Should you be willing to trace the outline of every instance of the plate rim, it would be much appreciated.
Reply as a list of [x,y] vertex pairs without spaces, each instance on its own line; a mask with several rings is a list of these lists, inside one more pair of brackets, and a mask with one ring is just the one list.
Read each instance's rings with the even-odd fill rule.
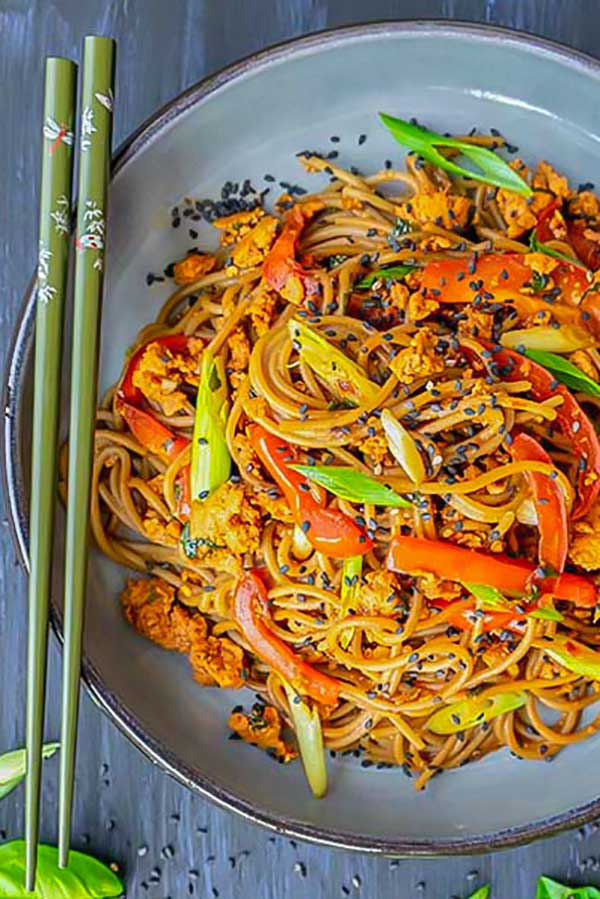
[[[177,781],[208,800],[272,831],[327,846],[397,857],[423,857],[475,854],[514,847],[585,824],[600,815],[600,796],[572,809],[542,820],[479,835],[446,840],[361,836],[340,830],[312,825],[274,814],[224,787],[185,763],[145,729],[142,723],[107,685],[85,654],[82,660],[82,680],[91,699],[140,751]],[[296,57],[317,49],[356,40],[405,34],[466,36],[533,49],[538,55],[552,57],[600,80],[600,61],[588,54],[555,41],[515,29],[459,20],[429,19],[377,21],[327,29],[277,43],[234,62],[205,77],[163,105],[145,120],[119,146],[112,157],[111,174],[113,178],[136,158],[139,152],[188,111],[225,86],[291,57]],[[12,332],[3,379],[3,414],[0,423],[0,468],[10,530],[21,565],[28,571],[27,542],[28,527],[19,454],[23,386],[21,376],[32,352],[35,311],[35,272],[25,291]],[[51,602],[50,621],[53,631],[62,646],[62,615]]]

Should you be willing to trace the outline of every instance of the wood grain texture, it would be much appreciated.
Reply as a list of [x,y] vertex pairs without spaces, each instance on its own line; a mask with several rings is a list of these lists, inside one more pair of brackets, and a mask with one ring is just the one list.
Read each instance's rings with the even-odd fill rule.
[[[238,0],[5,0],[0,6],[0,185],[0,268],[3,288],[0,309],[0,364],[4,367],[12,328],[35,258],[43,58],[47,53],[79,57],[83,35],[91,33],[115,36],[119,45],[115,133],[117,143],[159,106],[208,73],[268,44],[318,29],[368,20],[399,18],[455,18],[512,26],[554,38],[600,57],[600,21],[597,0],[368,0]],[[495,899],[528,899],[533,896],[535,879],[544,872],[575,883],[600,879],[600,832],[597,825],[521,849],[475,858],[418,861],[385,859],[327,850],[272,835],[195,797],[150,764],[84,696],[74,821],[76,845],[121,864],[126,873],[129,897],[206,897],[266,899],[328,899],[339,896],[410,899],[450,899],[467,895],[480,883],[492,880]],[[0,750],[21,744],[24,734],[26,591],[4,517],[0,532]],[[59,731],[59,652],[52,641],[46,737],[55,738]],[[22,795],[20,791],[0,804],[0,840],[22,835]],[[45,840],[55,840],[56,760],[46,766],[43,814]]]

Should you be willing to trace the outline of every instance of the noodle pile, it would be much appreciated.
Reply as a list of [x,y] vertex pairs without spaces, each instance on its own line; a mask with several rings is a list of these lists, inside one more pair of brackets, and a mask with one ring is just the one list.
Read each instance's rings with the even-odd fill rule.
[[[128,358],[145,346],[135,384],[142,408],[187,445],[172,459],[148,447],[127,423],[119,407],[119,384],[107,392],[99,409],[95,443],[92,521],[94,539],[104,555],[144,576],[126,590],[125,611],[142,632],[169,648],[189,652],[195,675],[203,684],[247,685],[291,723],[287,696],[281,678],[251,649],[234,615],[233,596],[242,570],[258,569],[268,586],[270,630],[304,660],[343,684],[335,707],[317,704],[327,749],[360,754],[364,764],[401,765],[421,789],[433,775],[506,747],[521,758],[550,760],[560,749],[597,731],[600,717],[582,725],[582,713],[598,699],[597,681],[568,668],[545,653],[545,642],[564,635],[593,650],[600,641],[594,609],[549,596],[556,617],[533,617],[515,597],[509,598],[516,625],[486,626],[486,613],[459,579],[387,568],[386,554],[393,537],[410,536],[535,561],[539,536],[529,474],[536,471],[558,481],[569,515],[569,569],[592,582],[600,540],[600,513],[595,505],[578,521],[572,518],[579,493],[580,451],[556,425],[561,394],[536,400],[527,376],[506,379],[489,363],[490,347],[512,330],[559,327],[567,320],[554,310],[575,306],[557,293],[548,301],[556,259],[528,247],[529,232],[550,202],[593,206],[590,222],[598,205],[590,192],[573,192],[545,162],[534,173],[515,163],[535,188],[533,200],[453,176],[409,154],[406,171],[389,168],[367,177],[351,173],[315,155],[304,154],[306,169],[331,176],[322,192],[280,200],[277,220],[259,210],[216,222],[225,241],[215,257],[193,253],[174,268],[179,285],[153,322],[143,329]],[[388,507],[327,495],[328,508],[344,513],[362,526],[372,546],[364,556],[351,607],[342,605],[343,560],[313,549],[248,438],[252,422],[291,444],[297,463],[351,467],[383,482],[410,502],[408,506]],[[227,534],[226,544],[190,539],[189,509],[181,500],[182,473],[187,478],[200,360],[205,351],[222,363],[229,398],[225,434],[232,465],[230,480],[203,501]],[[376,389],[370,401],[349,404],[306,362],[294,338],[290,321],[303,322],[360,365]],[[532,267],[539,286],[520,290],[524,306],[477,285],[479,260],[489,255],[508,254]],[[276,290],[264,277],[265,259],[292,208],[309,211],[295,246],[296,279]],[[472,303],[442,303],[420,283],[425,263],[462,259],[474,282]],[[505,692],[524,694],[522,705],[439,734],[427,726],[433,714],[447,704],[471,699],[484,709]],[[417,484],[391,451],[380,421],[385,408],[401,423],[420,454],[425,477]],[[522,431],[536,439],[550,456],[551,465],[517,460],[510,453],[510,438]],[[593,336],[585,347],[566,355],[597,382],[600,360]],[[158,349],[151,344],[166,334],[191,338],[184,353]],[[203,649],[193,658],[194,636],[178,637],[179,620],[193,623]],[[471,609],[461,627],[449,622],[449,607],[461,601]],[[595,416],[599,399],[575,392],[587,414]],[[560,234],[547,245],[573,256],[573,247]],[[386,266],[413,265],[403,278],[385,277]],[[375,273],[367,288],[359,282]]]

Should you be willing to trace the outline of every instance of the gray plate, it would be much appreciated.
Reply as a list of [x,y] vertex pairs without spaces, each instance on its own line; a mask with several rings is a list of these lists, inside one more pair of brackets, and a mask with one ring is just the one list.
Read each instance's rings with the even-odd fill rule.
[[[318,178],[304,176],[293,155],[302,148],[338,149],[340,163],[370,170],[389,158],[399,163],[403,154],[376,122],[376,110],[416,117],[439,130],[466,131],[474,125],[500,128],[529,160],[543,156],[562,168],[576,183],[596,179],[600,135],[599,65],[589,58],[538,39],[490,28],[427,22],[361,26],[308,37],[253,56],[194,87],[152,118],[117,154],[112,185],[108,276],[102,337],[101,389],[117,377],[125,350],[142,324],[152,319],[167,293],[166,285],[145,286],[146,272],[157,272],[191,245],[185,219],[180,229],[170,228],[170,208],[184,196],[216,197],[224,180],[250,179],[262,189],[266,172],[280,180],[318,184]],[[599,741],[597,737],[565,750],[551,765],[518,761],[503,752],[433,781],[425,793],[417,794],[401,771],[363,770],[354,760],[338,759],[330,763],[330,793],[324,802],[310,799],[298,764],[277,768],[265,754],[226,739],[226,714],[240,695],[196,687],[182,658],[153,647],[123,623],[116,599],[127,573],[91,551],[83,678],[94,698],[136,745],[183,783],[220,804],[269,827],[331,845],[398,854],[468,853],[509,846],[583,822],[600,814]],[[11,517],[21,556],[26,559],[28,491],[27,464],[33,299],[29,291],[16,332],[5,387],[4,470]],[[60,563],[56,573],[52,619],[55,632],[61,632]],[[59,513],[57,550],[62,548],[63,512]],[[362,132],[369,138],[361,147],[356,140]],[[340,144],[329,143],[331,134],[341,136]]]

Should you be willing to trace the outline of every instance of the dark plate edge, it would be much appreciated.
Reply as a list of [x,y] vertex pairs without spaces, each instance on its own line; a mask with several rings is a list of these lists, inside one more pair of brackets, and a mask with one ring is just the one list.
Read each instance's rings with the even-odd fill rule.
[[[106,686],[90,661],[83,657],[82,676],[90,697],[147,757],[181,783],[218,805],[277,832],[334,848],[342,848],[399,857],[474,854],[518,846],[586,823],[600,815],[600,797],[572,810],[542,821],[476,837],[443,841],[376,838],[322,829],[268,814],[183,763],[162,744],[144,732],[143,725]],[[141,149],[184,113],[209,95],[233,81],[285,58],[344,41],[397,33],[420,33],[435,32],[456,35],[472,34],[491,41],[524,45],[548,55],[561,58],[600,79],[600,63],[593,57],[555,42],[516,30],[465,22],[432,19],[376,22],[330,29],[280,43],[251,55],[202,80],[166,104],[141,124],[114,154],[112,166],[113,177],[133,159]],[[27,288],[9,349],[3,388],[3,415],[0,424],[2,439],[1,477],[8,506],[10,530],[22,565],[27,569],[27,522],[24,514],[23,489],[17,451],[20,433],[19,413],[21,404],[20,376],[32,349],[35,275]],[[51,607],[51,622],[54,633],[62,644],[62,620],[57,608]]]

